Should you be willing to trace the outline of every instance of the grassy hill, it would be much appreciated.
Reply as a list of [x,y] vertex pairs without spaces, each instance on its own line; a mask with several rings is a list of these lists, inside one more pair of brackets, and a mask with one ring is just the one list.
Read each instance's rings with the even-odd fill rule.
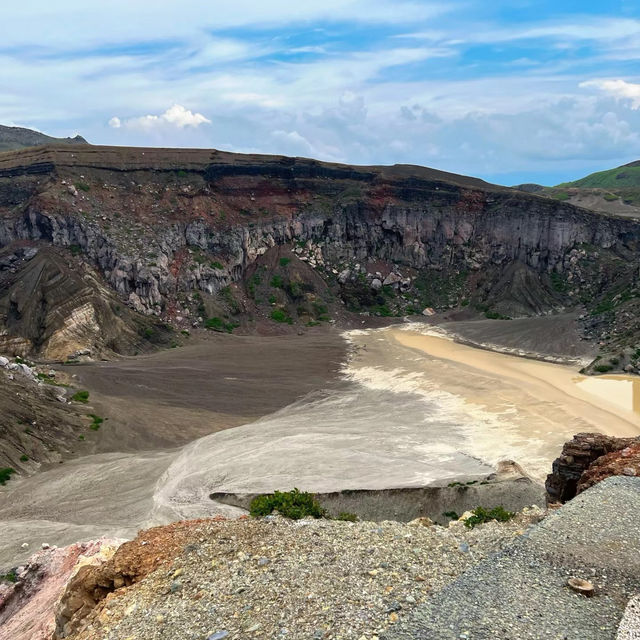
[[562,183],[552,187],[545,187],[534,184],[524,184],[514,187],[519,190],[532,193],[603,213],[627,217],[640,218],[640,161],[637,161],[612,169],[594,173],[574,181]]
[[633,189],[640,189],[640,160],[617,168],[594,173],[578,180],[557,185],[557,188],[569,188],[573,187],[582,188],[595,188],[612,190]]

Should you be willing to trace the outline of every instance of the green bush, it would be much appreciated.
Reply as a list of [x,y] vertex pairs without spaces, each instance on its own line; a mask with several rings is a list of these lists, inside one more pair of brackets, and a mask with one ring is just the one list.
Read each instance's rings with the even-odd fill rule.
[[280,309],[274,309],[271,314],[271,319],[277,322],[282,323],[287,323],[292,324],[293,322],[292,318],[290,318],[284,310]]
[[104,421],[104,418],[100,417],[95,414],[88,414],[88,417],[92,418],[92,424],[90,425],[90,429],[95,431],[99,430],[101,425]]
[[609,365],[601,364],[603,365],[598,365],[594,367],[594,370],[599,373],[606,373],[613,370],[613,366]]
[[313,494],[306,492],[302,492],[295,488],[291,491],[287,492],[276,491],[272,494],[267,494],[259,496],[253,499],[250,505],[250,515],[253,517],[259,517],[268,515],[277,510],[283,516],[295,520],[310,516],[317,518],[325,517],[325,511],[320,505]]
[[472,511],[473,515],[465,520],[464,523],[467,528],[473,528],[478,525],[491,521],[505,522],[511,519],[515,516],[515,513],[505,510],[501,505],[490,510],[488,510],[482,507],[478,507]]
[[276,274],[272,278],[270,283],[272,287],[277,288],[283,288],[284,285],[282,277]]
[[8,581],[9,582],[13,583],[17,582],[17,574],[15,569],[13,569],[7,573],[3,575],[0,575],[0,580]]
[[210,262],[210,267],[213,269],[221,270],[223,269],[223,265],[218,261],[214,261]]
[[447,511],[449,512],[444,512],[442,515],[452,520],[458,520],[460,516],[459,516],[457,512],[453,511]]
[[10,480],[12,474],[16,472],[14,468],[0,468],[0,485],[4,486],[8,480]]
[[88,391],[84,390],[79,390],[81,391],[76,392],[71,398],[72,401],[79,402],[85,404],[88,402],[89,396],[90,395]]
[[23,462],[27,462],[29,459],[29,457],[25,454],[24,454],[20,456],[20,461]]
[[356,514],[348,512],[342,512],[334,519],[340,521],[357,522],[358,518]]
[[235,328],[240,325],[235,323],[226,321],[219,317],[213,317],[205,320],[205,328],[219,332],[223,332],[232,333]]
[[281,267],[285,267],[290,263],[291,259],[287,257],[282,257],[281,259],[280,257],[279,263]]

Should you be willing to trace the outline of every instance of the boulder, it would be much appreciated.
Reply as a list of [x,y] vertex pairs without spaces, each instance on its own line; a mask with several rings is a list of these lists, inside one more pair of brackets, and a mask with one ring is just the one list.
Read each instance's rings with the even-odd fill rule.
[[395,273],[391,273],[384,279],[383,284],[385,286],[392,286],[402,281],[402,277],[399,275]]
[[374,278],[371,283],[371,287],[372,289],[377,291],[381,289],[383,285],[382,281],[378,278]]
[[[634,445],[640,445],[640,437],[634,438],[619,438],[596,433],[579,433],[563,446],[561,455],[553,462],[552,473],[548,475],[545,484],[549,502],[565,502],[573,498],[581,491],[607,477],[605,469],[609,470],[608,475],[624,475],[620,473],[612,473],[613,469],[621,469],[630,465],[614,463],[612,457],[603,462],[603,466],[595,467],[601,470],[586,475],[583,483],[582,478],[584,473],[602,456],[623,450]],[[592,482],[596,477],[600,479]]]

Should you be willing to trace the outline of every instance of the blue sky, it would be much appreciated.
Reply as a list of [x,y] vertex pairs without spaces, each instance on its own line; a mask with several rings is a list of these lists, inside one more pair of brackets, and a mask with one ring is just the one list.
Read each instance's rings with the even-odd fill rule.
[[309,156],[333,161],[363,164],[413,163],[476,176],[507,185],[527,181],[553,184],[640,158],[640,3],[627,0],[592,1],[464,0],[309,0],[299,1],[112,0],[103,4],[77,0],[28,0],[4,7],[0,33],[0,123],[32,127],[59,137],[79,133],[95,144],[214,147],[227,150]]

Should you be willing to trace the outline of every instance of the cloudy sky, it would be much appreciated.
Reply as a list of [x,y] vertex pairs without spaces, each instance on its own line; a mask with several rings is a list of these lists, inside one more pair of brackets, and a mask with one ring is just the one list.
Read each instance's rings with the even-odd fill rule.
[[94,144],[213,147],[227,150],[290,154],[358,164],[415,163],[473,175],[506,185],[527,181],[552,184],[640,158],[640,4],[635,0],[269,0],[113,0],[97,3],[80,0],[24,0],[3,5],[0,29],[0,123],[32,127],[59,137],[80,133]]

